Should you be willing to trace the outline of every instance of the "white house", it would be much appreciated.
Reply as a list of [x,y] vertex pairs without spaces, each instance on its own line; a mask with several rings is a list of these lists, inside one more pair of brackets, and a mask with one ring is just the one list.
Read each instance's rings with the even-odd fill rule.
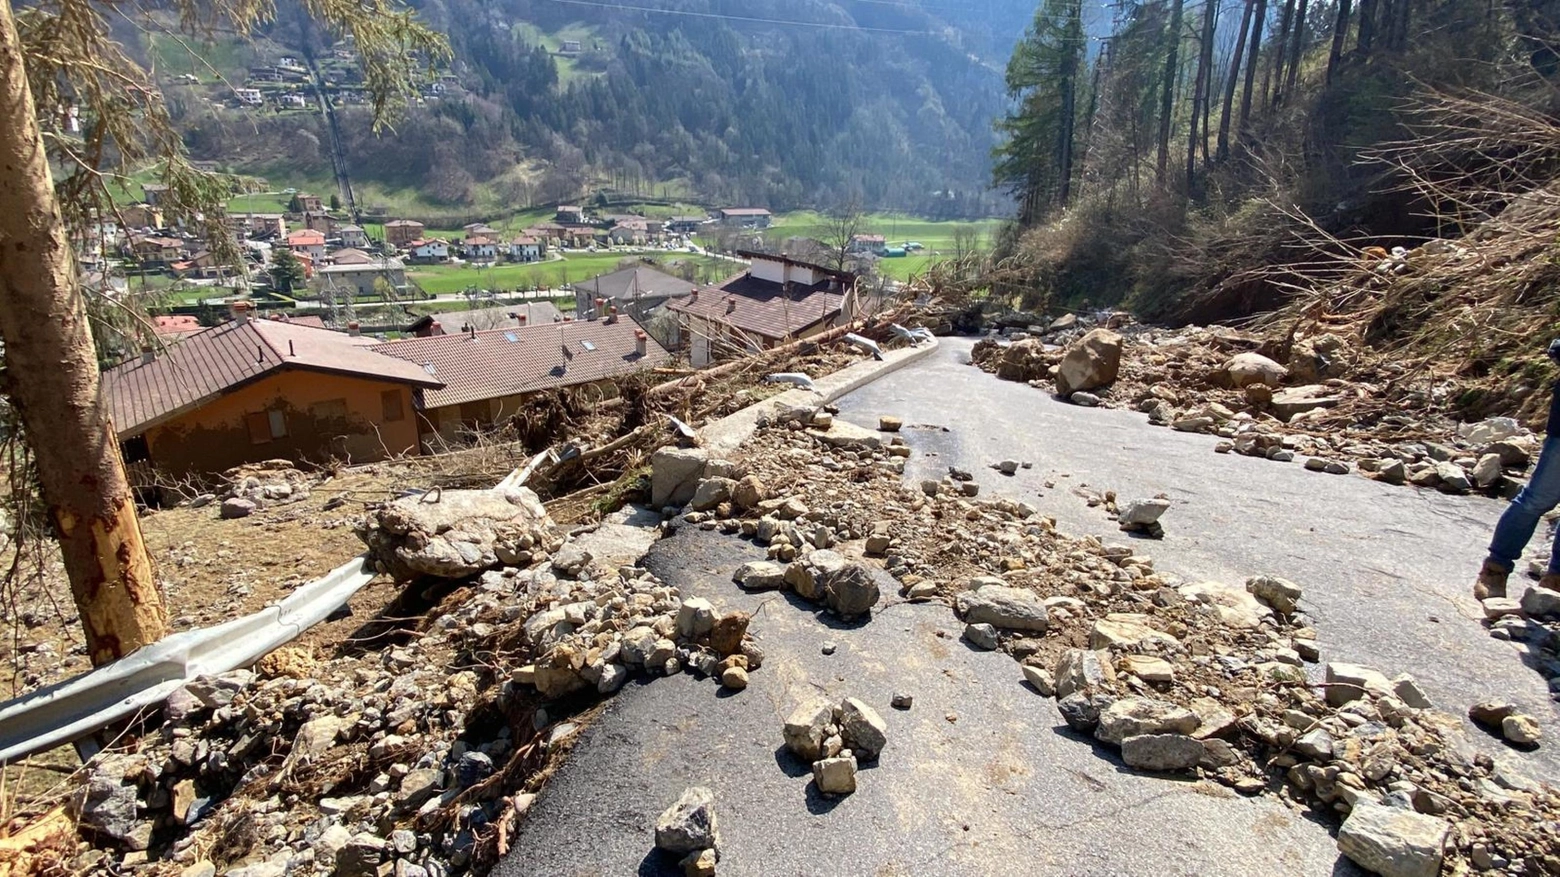
[[543,245],[539,238],[528,236],[515,237],[510,243],[509,258],[514,262],[532,262],[539,261],[542,257],[544,250]]
[[440,239],[417,239],[407,243],[407,249],[412,261],[422,263],[446,262],[450,259],[449,245],[447,241]]
[[263,95],[257,88],[235,88],[235,96],[241,104],[249,106],[259,106],[263,104]]
[[339,236],[344,247],[359,249],[366,249],[371,245],[364,229],[356,225],[348,225],[339,228]]
[[463,250],[465,258],[470,261],[494,261],[497,256],[497,243],[491,238],[480,235],[466,238],[463,243]]

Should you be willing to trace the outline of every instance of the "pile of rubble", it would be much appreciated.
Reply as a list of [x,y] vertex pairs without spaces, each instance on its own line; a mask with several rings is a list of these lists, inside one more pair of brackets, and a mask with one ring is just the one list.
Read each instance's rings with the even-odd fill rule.
[[390,627],[373,636],[389,642],[378,652],[346,651],[322,662],[298,648],[276,651],[255,668],[198,680],[170,696],[161,725],[142,737],[134,751],[95,758],[70,807],[85,832],[97,840],[66,864],[75,873],[222,873],[251,876],[307,873],[412,877],[486,870],[503,853],[508,833],[527,809],[549,758],[565,750],[581,726],[572,716],[634,677],[693,672],[741,689],[764,657],[747,633],[746,613],[717,614],[705,600],[687,600],[640,567],[605,568],[586,548],[558,533],[533,493],[517,491],[447,491],[404,498],[372,511],[359,530],[380,566],[446,595],[415,631]]
[[849,795],[857,789],[858,761],[875,762],[887,744],[887,725],[874,709],[857,698],[848,697],[836,704],[819,697],[796,707],[783,724],[783,738],[787,750],[804,762],[811,764],[814,784],[819,792],[828,795]]
[[1298,338],[1270,338],[1221,327],[1159,329],[1112,320],[1115,329],[1088,328],[1091,321],[1069,315],[1047,327],[1012,330],[979,341],[971,354],[974,364],[1005,379],[1023,381],[1079,405],[1128,408],[1146,413],[1153,424],[1222,437],[1215,449],[1287,463],[1302,457],[1308,469],[1335,475],[1357,471],[1384,482],[1433,488],[1446,492],[1513,496],[1538,449],[1539,440],[1514,419],[1499,417],[1462,425],[1445,413],[1455,407],[1450,385],[1365,350],[1339,335],[1328,333]]
[[[1436,709],[1409,675],[1391,679],[1371,669],[1339,663],[1326,665],[1320,687],[1308,681],[1307,665],[1319,659],[1318,632],[1302,609],[1302,588],[1281,578],[1257,575],[1242,586],[1180,580],[1160,571],[1138,548],[1064,536],[1026,503],[967,495],[957,474],[911,487],[901,483],[902,456],[890,432],[875,436],[807,410],[784,413],[746,443],[746,478],[786,488],[765,500],[771,510],[789,506],[802,543],[797,564],[818,553],[879,556],[907,600],[945,599],[966,624],[965,637],[976,645],[1003,650],[1021,662],[1028,685],[1056,701],[1070,727],[1118,750],[1126,764],[1145,771],[1196,772],[1245,794],[1278,792],[1344,822],[1339,847],[1356,861],[1390,875],[1432,873],[1443,864],[1536,873],[1560,870],[1560,797],[1465,737],[1459,717]],[[819,702],[799,708],[787,722],[786,741],[828,741],[844,728],[845,706]],[[709,512],[689,512],[686,518],[701,526],[757,536],[749,510],[719,504]],[[1543,732],[1519,718],[1507,740],[1534,742]],[[784,582],[785,570],[775,564],[764,575]],[[860,745],[839,733],[841,751]],[[805,759],[826,754],[827,747],[799,753]]]
[[220,500],[220,516],[225,519],[243,518],[264,507],[294,503],[308,498],[315,477],[298,469],[291,460],[275,459],[233,468],[223,473],[221,489],[215,493],[199,494],[188,502],[191,507],[198,507]]

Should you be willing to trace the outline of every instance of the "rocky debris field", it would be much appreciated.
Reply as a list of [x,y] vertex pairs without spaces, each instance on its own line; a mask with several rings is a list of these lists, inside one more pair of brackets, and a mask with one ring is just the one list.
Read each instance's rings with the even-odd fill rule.
[[[1505,733],[1509,707],[1487,742],[1467,737],[1459,715],[1468,705],[1431,704],[1408,672],[1336,663],[1314,668],[1322,632],[1305,615],[1303,586],[1256,570],[1246,583],[1188,582],[1158,571],[1140,547],[1067,537],[1023,501],[980,497],[961,473],[911,486],[901,482],[907,449],[892,431],[873,433],[833,419],[826,410],[803,408],[780,413],[746,444],[740,471],[701,478],[691,488],[714,504],[684,513],[677,520],[767,544],[771,563],[737,573],[738,582],[815,594],[808,570],[835,567],[837,558],[862,557],[881,564],[901,586],[889,599],[945,601],[966,625],[965,637],[974,647],[1002,649],[1022,664],[1024,678],[1039,696],[1054,697],[1072,731],[1092,737],[1137,770],[1206,777],[1247,795],[1276,794],[1341,824],[1339,849],[1360,864],[1388,875],[1432,874],[1463,869],[1529,874],[1560,873],[1560,795],[1524,774],[1511,749],[1541,745],[1529,739],[1536,726],[1519,720]],[[829,751],[811,743],[837,738],[839,705],[810,703],[793,706],[783,737],[806,761]],[[717,477],[749,485],[742,502],[715,486]]]
[[486,871],[507,849],[507,836],[524,813],[554,758],[565,752],[594,704],[632,679],[693,671],[735,690],[763,663],[744,613],[717,614],[705,600],[685,600],[642,568],[606,566],[587,549],[589,533],[572,539],[553,524],[533,493],[518,491],[446,491],[403,498],[372,510],[358,531],[384,569],[415,575],[403,600],[410,625],[388,618],[362,629],[360,641],[323,660],[298,647],[275,651],[255,668],[198,680],[171,696],[161,720],[127,748],[95,757],[67,805],[87,841],[59,855],[58,865],[72,873],[277,875],[307,873],[415,876]]
[[1010,328],[978,342],[971,356],[975,365],[1004,379],[1023,381],[1079,405],[1128,408],[1146,413],[1152,423],[1177,430],[1219,436],[1215,451],[1304,464],[1311,471],[1328,474],[1358,473],[1388,483],[1405,484],[1451,492],[1513,496],[1539,450],[1539,439],[1516,420],[1500,416],[1466,424],[1454,418],[1457,385],[1368,350],[1355,341],[1329,331],[1305,337],[1272,337],[1215,326],[1162,329],[1113,320],[1113,328],[1089,327],[1090,321],[1070,315],[1048,325]]

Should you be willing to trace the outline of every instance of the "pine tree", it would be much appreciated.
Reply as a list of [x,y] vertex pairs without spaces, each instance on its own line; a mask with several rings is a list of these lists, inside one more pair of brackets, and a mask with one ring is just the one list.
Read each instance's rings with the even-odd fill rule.
[[1019,219],[1022,224],[1033,224],[1054,208],[1066,206],[1071,194],[1078,80],[1085,43],[1080,0],[1045,0],[1011,59],[1006,72],[1006,86],[1016,108],[996,124],[1003,141],[994,152],[993,176],[995,184],[1010,191],[1020,200]]

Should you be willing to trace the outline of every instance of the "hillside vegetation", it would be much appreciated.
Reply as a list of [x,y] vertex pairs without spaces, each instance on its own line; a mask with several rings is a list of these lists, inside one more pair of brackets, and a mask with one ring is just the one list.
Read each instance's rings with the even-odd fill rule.
[[[994,179],[1021,201],[1021,222],[1003,237],[994,283],[1028,305],[1131,306],[1144,316],[1175,322],[1238,319],[1288,305],[1292,318],[1361,318],[1371,343],[1409,344],[1419,353],[1456,346],[1468,369],[1504,368],[1509,355],[1539,352],[1538,323],[1555,317],[1554,230],[1560,106],[1560,9],[1538,0],[1309,0],[1211,0],[1208,4],[1161,0],[1129,6],[1101,54],[1088,52],[1076,0],[1045,0],[1006,71],[1015,109],[1004,119]],[[1439,245],[1415,249],[1437,239],[1459,240],[1455,258]]]
[[[848,200],[936,216],[988,215],[1005,211],[1006,199],[988,188],[993,119],[1003,111],[1000,64],[1027,11],[1007,2],[984,14],[965,9],[949,15],[965,25],[988,23],[974,35],[914,4],[761,0],[730,8],[713,0],[686,0],[645,12],[534,0],[424,0],[413,4],[424,21],[448,34],[455,55],[446,80],[390,132],[374,133],[366,108],[338,100],[340,134],[353,182],[382,195],[410,189],[441,208],[541,204],[576,197],[592,183],[639,195],[765,205],[777,210],[838,204]],[[202,47],[211,67],[176,58],[161,41],[151,45],[192,155],[245,174],[329,179],[332,140],[325,116],[313,109],[240,109],[231,105],[232,86],[243,85],[248,67],[292,55],[325,63],[339,46],[285,11],[253,48]],[[169,78],[194,74],[200,84]]]

